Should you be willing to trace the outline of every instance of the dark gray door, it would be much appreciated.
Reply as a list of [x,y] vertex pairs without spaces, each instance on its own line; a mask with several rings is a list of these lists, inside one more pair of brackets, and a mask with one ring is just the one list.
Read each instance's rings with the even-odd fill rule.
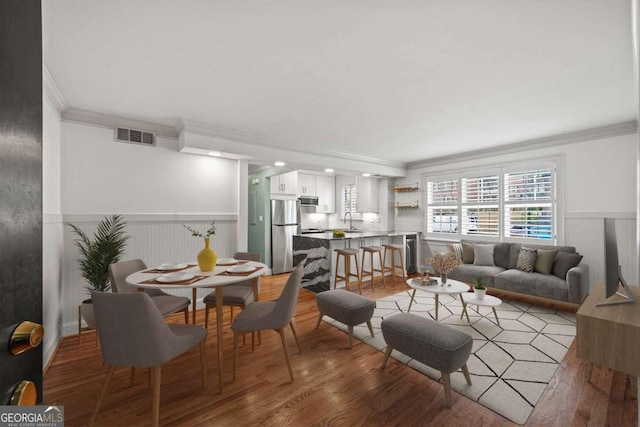
[[16,326],[23,321],[42,322],[42,52],[41,7],[40,0],[1,0],[0,5],[0,405],[7,405],[15,388],[23,379],[35,383],[38,403],[42,401],[42,345],[14,356],[9,351],[9,339]]

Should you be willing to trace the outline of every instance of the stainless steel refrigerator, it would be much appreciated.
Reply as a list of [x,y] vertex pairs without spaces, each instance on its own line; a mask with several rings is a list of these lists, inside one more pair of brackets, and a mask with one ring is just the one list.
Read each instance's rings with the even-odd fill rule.
[[271,254],[272,270],[273,274],[277,274],[292,271],[293,267],[293,234],[300,234],[300,205],[298,200],[271,200]]

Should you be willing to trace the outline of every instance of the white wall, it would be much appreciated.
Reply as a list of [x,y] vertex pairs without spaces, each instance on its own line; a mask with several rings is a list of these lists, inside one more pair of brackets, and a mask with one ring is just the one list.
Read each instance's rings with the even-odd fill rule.
[[637,135],[633,134],[577,143],[568,144],[501,155],[494,155],[489,158],[455,162],[410,170],[407,177],[396,180],[396,183],[420,183],[421,208],[408,214],[396,213],[395,228],[400,231],[414,231],[418,213],[422,219],[424,203],[423,176],[432,174],[523,161],[552,156],[561,158],[563,187],[559,191],[564,220],[560,242],[573,246],[584,256],[583,262],[589,264],[591,285],[604,281],[603,217],[615,217],[620,257],[624,275],[629,283],[638,283],[637,251],[635,241]]
[[[204,231],[212,219],[216,219],[217,231],[212,240],[212,247],[222,257],[231,256],[238,248],[238,220],[242,206],[239,199],[241,181],[246,186],[246,179],[241,179],[241,173],[246,173],[246,166],[242,167],[238,161],[181,153],[177,151],[177,140],[158,138],[156,147],[147,147],[113,141],[113,129],[68,122],[62,122],[61,175],[63,222],[79,225],[88,235],[94,232],[98,221],[107,214],[122,213],[127,223],[127,232],[130,236],[124,259],[141,258],[150,266],[166,262],[194,261],[203,244],[202,239],[192,237],[181,225],[186,224]],[[63,307],[62,322],[64,335],[77,333],[77,306],[87,295],[77,265],[77,253],[69,227],[65,226],[63,231],[62,288]],[[191,292],[179,290],[171,293],[191,297]],[[199,301],[205,294],[205,290],[198,293]]]
[[56,346],[62,335],[61,269],[62,249],[62,225],[60,179],[60,152],[61,124],[60,117],[49,99],[45,95],[43,105],[43,218],[43,325],[45,329],[45,335],[43,341],[43,365],[46,366],[54,351]]

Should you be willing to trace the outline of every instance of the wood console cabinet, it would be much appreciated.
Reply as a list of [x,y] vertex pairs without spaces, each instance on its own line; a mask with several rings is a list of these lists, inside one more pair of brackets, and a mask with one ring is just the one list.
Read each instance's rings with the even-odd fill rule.
[[[578,357],[594,364],[603,366],[636,377],[640,376],[640,313],[640,303],[596,307],[595,304],[604,300],[604,288],[601,284],[596,286],[577,312],[577,345]],[[633,286],[629,287],[640,302],[640,287]]]

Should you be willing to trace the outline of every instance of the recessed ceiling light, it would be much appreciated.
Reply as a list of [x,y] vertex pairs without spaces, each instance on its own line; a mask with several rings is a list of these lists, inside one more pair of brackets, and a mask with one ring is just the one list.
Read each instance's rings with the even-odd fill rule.
[[372,175],[369,173],[363,173],[362,176],[364,177],[368,177]]
[[275,163],[274,161],[274,165],[278,167],[280,167],[285,166],[285,162],[280,161],[276,161]]
[[213,151],[209,152],[208,153],[209,156],[217,157],[221,157],[222,155],[222,153]]
[[331,173],[334,172],[334,169],[330,168],[326,168],[324,171],[327,173]]

